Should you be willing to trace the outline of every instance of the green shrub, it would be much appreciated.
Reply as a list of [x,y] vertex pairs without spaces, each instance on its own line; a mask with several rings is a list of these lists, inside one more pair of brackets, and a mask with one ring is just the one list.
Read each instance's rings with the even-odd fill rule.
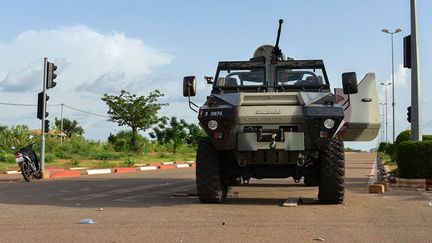
[[90,154],[84,157],[87,157],[91,159],[102,160],[115,160],[121,158],[121,154],[113,153],[114,152],[103,151],[99,151],[92,154]]
[[104,160],[102,161],[98,164],[99,169],[100,168],[111,168],[112,166],[112,164],[107,161]]
[[48,153],[46,154],[45,155],[45,162],[49,163],[52,162],[56,161],[57,159],[57,158],[54,154]]
[[399,144],[405,141],[410,141],[411,139],[411,131],[409,130],[404,130],[406,131],[402,131],[397,137],[394,143],[394,145],[392,153],[389,155],[392,155],[392,159],[395,160],[397,160],[397,152]]
[[432,140],[432,135],[423,135],[422,138],[423,141],[428,141]]
[[394,156],[393,155],[395,150],[394,147],[395,147],[394,144],[390,143],[388,143],[385,149],[385,153],[391,156],[392,160]]
[[399,144],[397,152],[397,161],[399,172],[399,176],[403,178],[432,178],[432,141],[406,141]]
[[[133,151],[133,145],[131,144],[132,140],[132,131],[121,131],[116,134],[111,134],[108,138],[108,143],[113,147],[115,151],[122,152],[129,152]],[[146,153],[148,149],[147,148],[148,143],[149,145],[149,140],[141,135],[137,133],[136,140],[136,147],[140,150],[137,152],[142,152]]]
[[12,153],[0,153],[0,162],[5,162],[11,164],[15,163],[15,155]]
[[124,161],[124,165],[127,167],[133,167],[135,163],[134,162],[132,158],[130,157],[129,157]]
[[384,152],[385,154],[388,144],[390,143],[385,142],[381,142],[379,145],[378,150],[378,152]]
[[72,159],[72,160],[66,163],[65,165],[70,168],[71,167],[78,167],[80,165],[80,161],[76,160],[77,159]]

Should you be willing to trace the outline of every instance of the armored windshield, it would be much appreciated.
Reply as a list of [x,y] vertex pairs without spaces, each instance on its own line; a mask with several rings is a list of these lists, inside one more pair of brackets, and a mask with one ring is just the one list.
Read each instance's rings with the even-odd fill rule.
[[261,91],[273,89],[282,91],[289,90],[313,90],[320,91],[329,88],[329,83],[322,60],[288,60],[286,61],[280,61],[275,64],[267,64],[263,62],[219,62],[218,69],[216,75],[215,92],[224,91],[234,92],[247,91]]
[[238,69],[230,70],[219,70],[217,81],[217,85],[220,87],[231,87],[254,86],[261,86],[265,85],[265,74],[264,67],[260,69],[250,69],[242,70]]
[[276,86],[299,86],[303,87],[314,86],[319,86],[327,84],[324,77],[323,69],[294,69],[283,67],[277,69],[277,75]]

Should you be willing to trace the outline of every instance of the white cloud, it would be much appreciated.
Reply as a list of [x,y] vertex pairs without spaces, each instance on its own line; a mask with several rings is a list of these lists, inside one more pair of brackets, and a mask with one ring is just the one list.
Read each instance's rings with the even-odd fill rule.
[[[116,93],[123,88],[139,95],[147,95],[150,87],[158,87],[162,90],[165,85],[152,83],[152,79],[159,79],[157,69],[172,62],[173,56],[164,51],[150,46],[142,40],[127,36],[123,33],[115,32],[106,34],[100,33],[84,25],[61,27],[49,30],[31,30],[21,33],[10,41],[0,43],[0,52],[4,58],[0,59],[0,102],[36,104],[37,100],[37,94],[42,88],[43,64],[43,58],[47,57],[58,66],[57,86],[48,92],[50,97],[49,104],[58,104],[62,103],[100,114],[106,115],[107,107],[100,99],[104,93]],[[93,138],[106,138],[108,132],[127,128],[117,128],[116,124],[109,122],[104,118],[88,115],[65,107],[64,112],[66,117],[78,120],[86,131],[86,136]],[[33,128],[40,126],[40,121],[35,118],[36,107],[0,106],[0,111],[4,114],[0,123],[8,125],[19,124],[26,124]],[[50,114],[49,119],[60,116],[60,106],[48,106]],[[173,82],[176,80],[167,80]]]
[[[4,91],[25,86],[33,88],[41,87],[43,56],[47,57],[59,67],[57,81],[60,89],[71,90],[78,87],[80,91],[86,90],[99,93],[104,92],[104,88],[108,91],[117,90],[131,82],[138,76],[148,75],[157,68],[171,62],[174,57],[162,51],[147,45],[141,40],[129,37],[122,33],[114,32],[106,35],[97,32],[83,25],[75,25],[77,26],[61,27],[53,30],[27,31],[20,34],[9,43],[0,43],[0,53],[7,57],[0,61],[0,73],[5,76],[0,78],[0,84]],[[122,74],[115,79],[116,74]]]

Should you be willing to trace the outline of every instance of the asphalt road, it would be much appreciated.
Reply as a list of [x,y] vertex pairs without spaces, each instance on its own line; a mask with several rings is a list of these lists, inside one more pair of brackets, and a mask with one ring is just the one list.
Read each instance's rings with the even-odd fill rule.
[[[345,203],[341,205],[320,205],[316,203],[317,188],[297,187],[292,180],[255,180],[247,187],[233,187],[225,204],[212,205],[199,203],[195,195],[194,169],[192,168],[91,176],[66,179],[54,179],[25,183],[22,179],[9,181],[7,177],[0,176],[0,242],[214,242],[318,242],[318,237],[328,242],[432,242],[432,208],[428,204],[432,199],[432,193],[408,189],[393,188],[384,195],[367,194],[367,189],[373,158],[372,154],[359,154],[347,153],[346,158],[346,192]],[[281,207],[282,203],[289,197],[302,197],[306,203],[297,207]],[[87,217],[97,222],[91,225],[78,224]]]

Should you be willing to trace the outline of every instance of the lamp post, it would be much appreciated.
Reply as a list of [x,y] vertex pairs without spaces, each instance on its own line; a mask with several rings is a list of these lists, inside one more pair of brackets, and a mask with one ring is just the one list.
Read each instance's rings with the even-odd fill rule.
[[384,125],[383,127],[384,122],[384,118],[385,110],[384,112],[385,104],[386,103],[381,103],[380,101],[379,105],[380,105],[382,109],[381,116],[382,117],[381,120],[381,138],[380,140],[381,142],[384,141],[385,136]]
[[393,32],[391,32],[387,29],[382,29],[382,33],[383,32],[391,35],[391,52],[392,70],[392,84],[393,82],[392,91],[392,136],[393,134],[392,139],[393,143],[395,140],[395,100],[394,91],[395,87],[394,83],[394,54],[393,35],[402,31],[402,29],[398,28]]
[[388,82],[390,83],[385,83],[381,82],[380,85],[383,85],[385,90],[385,104],[384,102],[385,106],[385,141],[388,142],[388,118],[387,120],[388,116],[388,111],[387,107],[388,109],[387,103],[388,105],[387,98],[387,86],[392,85],[392,83]]

